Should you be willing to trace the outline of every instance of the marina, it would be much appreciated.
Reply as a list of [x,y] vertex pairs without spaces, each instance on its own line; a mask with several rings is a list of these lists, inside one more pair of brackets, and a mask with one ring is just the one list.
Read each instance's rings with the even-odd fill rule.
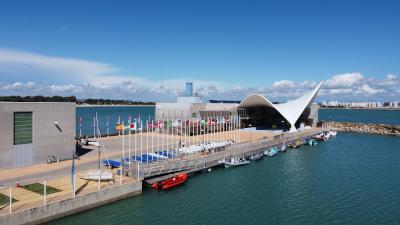
[[[5,224],[12,224],[24,221],[25,217],[21,217],[21,214],[34,208],[38,209],[43,207],[43,201],[46,201],[46,205],[54,207],[62,202],[72,200],[80,196],[80,198],[89,198],[91,192],[96,193],[102,190],[111,190],[119,187],[123,185],[135,184],[135,189],[131,192],[136,194],[142,192],[142,180],[151,180],[146,182],[150,184],[167,180],[183,172],[187,174],[193,174],[198,172],[211,170],[212,167],[220,166],[220,160],[235,157],[244,158],[248,158],[261,152],[267,147],[272,146],[281,146],[283,140],[281,135],[274,136],[274,134],[269,132],[255,132],[243,130],[238,130],[234,133],[241,138],[236,140],[237,144],[232,144],[228,147],[221,149],[221,144],[209,145],[213,147],[207,154],[202,154],[196,151],[190,151],[186,152],[187,156],[175,157],[169,157],[163,160],[145,161],[143,157],[139,167],[134,167],[130,170],[127,170],[129,176],[122,176],[118,175],[118,168],[107,172],[103,171],[99,177],[98,170],[92,170],[88,172],[83,171],[81,175],[76,176],[85,179],[77,179],[76,190],[75,195],[66,176],[62,182],[59,178],[47,181],[48,188],[55,187],[61,190],[60,194],[56,195],[52,194],[40,196],[30,197],[28,202],[20,197],[30,194],[26,193],[22,195],[18,194],[18,186],[11,191],[13,198],[18,199],[18,202],[12,204],[12,207],[3,207],[0,211],[4,215],[0,216],[0,221]],[[39,214],[36,218],[32,215],[29,217],[32,223],[45,221],[69,214],[78,210],[83,210],[93,206],[94,202],[88,201],[89,204],[74,208],[63,207],[64,210],[68,208],[68,211],[58,211],[58,213],[51,213]],[[313,135],[317,132],[322,132],[318,130],[310,130],[289,135],[284,138],[287,142]],[[121,154],[120,150],[121,146],[113,152],[111,146],[118,146],[122,137],[102,138],[101,143],[109,139],[113,142],[108,144],[110,150],[109,156]],[[124,194],[117,195],[101,202],[105,203],[118,199],[130,193],[120,192]],[[92,166],[98,165],[97,154],[93,154]],[[136,154],[144,150],[136,150],[132,155]],[[136,187],[137,181],[140,181],[140,188]],[[114,178],[109,177],[112,172]],[[190,146],[191,141],[187,141],[188,145]],[[253,141],[250,143],[250,136]],[[86,179],[89,182],[82,182]],[[273,140],[268,141],[268,137]],[[112,183],[108,182],[112,179]]]
[[[395,147],[389,147],[399,145],[399,139],[393,137],[340,132],[337,138],[311,146],[305,145],[295,150],[288,150],[284,153],[252,163],[247,166],[226,169],[222,167],[215,168],[210,172],[198,173],[190,178],[185,184],[167,192],[149,190],[143,190],[143,194],[49,223],[58,225],[77,224],[88,225],[93,223],[124,224],[134,223],[139,225],[152,224],[157,225],[166,224],[165,219],[170,224],[251,224],[258,225],[260,220],[278,224],[360,224],[371,225],[379,223],[394,224],[400,219],[397,214],[399,203],[398,188],[399,182],[395,173],[399,168],[397,161],[399,153]],[[159,220],[154,216],[154,212],[163,220]],[[379,147],[381,147],[380,154],[376,154]],[[369,159],[363,162],[359,158]],[[191,213],[194,207],[197,213]],[[370,202],[371,197],[377,201]]]

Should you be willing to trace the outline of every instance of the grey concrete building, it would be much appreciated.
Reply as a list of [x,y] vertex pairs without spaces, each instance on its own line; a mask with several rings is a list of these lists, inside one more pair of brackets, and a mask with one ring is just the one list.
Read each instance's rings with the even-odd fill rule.
[[75,141],[74,141],[76,121],[76,107],[75,103],[58,103],[36,102],[32,103],[26,102],[0,102],[0,169],[13,168],[27,166],[34,164],[45,163],[49,156],[54,156],[60,159],[67,158],[71,158],[75,148]]

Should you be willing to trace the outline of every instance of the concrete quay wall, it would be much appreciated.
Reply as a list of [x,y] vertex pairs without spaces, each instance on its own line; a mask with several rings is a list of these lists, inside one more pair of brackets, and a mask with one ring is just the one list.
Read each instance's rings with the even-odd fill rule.
[[108,188],[98,191],[89,193],[60,201],[47,204],[24,210],[17,211],[10,214],[0,216],[0,224],[5,225],[34,224],[38,224],[46,222],[76,213],[97,207],[118,200],[131,196],[137,195],[142,192],[142,181],[136,181]]

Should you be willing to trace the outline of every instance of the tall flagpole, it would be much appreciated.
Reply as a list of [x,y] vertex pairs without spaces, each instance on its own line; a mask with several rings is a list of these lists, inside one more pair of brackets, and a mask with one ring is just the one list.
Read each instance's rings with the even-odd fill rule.
[[140,150],[141,154],[140,159],[141,157],[141,163],[143,163],[143,131],[142,120],[140,120],[140,126],[141,124],[140,133]]
[[147,158],[146,163],[147,165],[149,160],[148,153],[149,146],[148,143],[149,145],[148,140],[148,132],[149,122],[150,121],[146,120],[146,156]]
[[[154,153],[154,120],[152,120],[151,131],[151,153],[155,154]],[[152,155],[152,160],[154,156],[155,155]]]
[[136,138],[137,140],[137,135],[136,135],[137,133],[138,128],[137,130],[137,128],[138,124],[137,126],[137,121],[135,118],[135,124],[134,122],[135,127],[135,131],[134,135],[135,133],[134,140],[134,151],[135,149],[134,153],[135,155],[135,159],[136,161],[137,149],[137,143]]
[[[164,151],[164,137],[165,139],[164,130],[164,116],[162,120],[161,136],[161,147],[163,153]],[[168,157],[168,152],[167,155]]]
[[131,130],[130,125],[131,121],[129,121],[129,127],[128,132],[129,130],[128,139],[128,159],[129,157],[128,164],[129,168],[130,168],[131,160]]
[[182,146],[183,138],[183,116],[181,111],[180,126],[180,140],[179,142],[180,146],[179,147],[180,151],[183,151],[183,144]]
[[[124,121],[122,121],[123,128],[122,133],[122,160],[123,158],[122,162],[126,161],[125,160],[125,147],[124,142],[125,144],[124,140],[125,141],[124,139],[125,127]],[[121,170],[121,177],[122,175],[122,169]],[[123,169],[123,165],[121,165],[121,169],[122,167]]]
[[[168,136],[169,130],[169,124],[168,126],[169,122],[169,113],[168,116],[166,126],[166,136],[165,134],[166,138],[166,143],[167,153],[169,150],[169,134]],[[173,159],[173,154],[171,151],[172,157]]]
[[95,121],[95,117],[93,117],[93,137],[95,141],[96,139],[96,131],[95,133],[96,128]]
[[184,124],[185,124],[184,133],[185,133],[184,140],[184,147],[185,151],[184,149],[185,155],[186,157],[187,155],[187,128],[186,117],[185,115],[185,119]]

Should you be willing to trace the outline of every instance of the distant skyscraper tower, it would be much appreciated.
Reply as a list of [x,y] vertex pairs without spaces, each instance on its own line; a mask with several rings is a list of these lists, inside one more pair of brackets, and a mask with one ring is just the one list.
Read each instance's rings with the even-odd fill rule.
[[193,83],[191,82],[186,82],[186,96],[193,96]]

